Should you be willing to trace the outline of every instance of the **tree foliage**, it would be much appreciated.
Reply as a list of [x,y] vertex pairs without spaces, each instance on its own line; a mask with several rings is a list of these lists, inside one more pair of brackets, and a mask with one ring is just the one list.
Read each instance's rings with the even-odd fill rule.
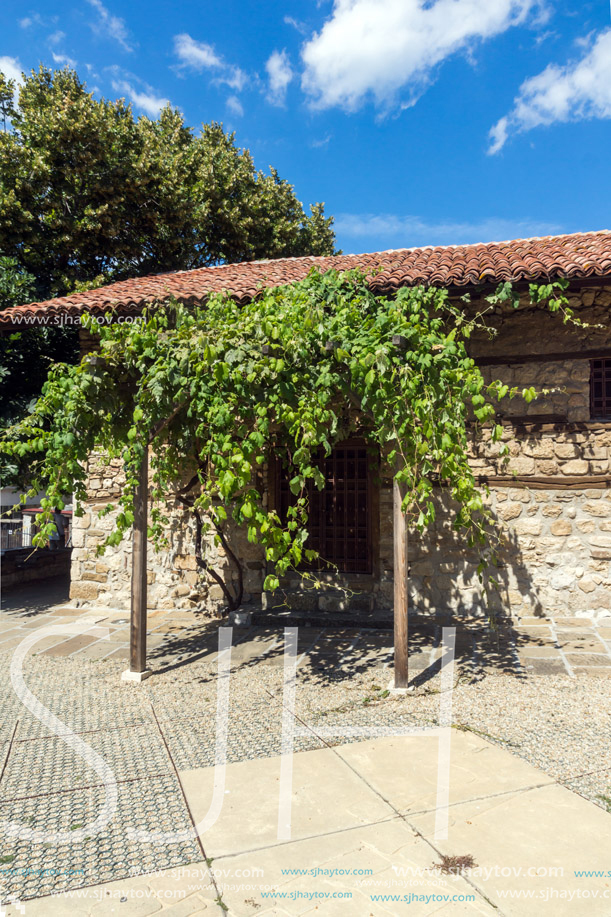
[[[180,112],[167,106],[156,119],[135,116],[124,100],[95,99],[74,71],[67,69],[53,71],[43,67],[27,76],[18,89],[0,73],[0,223],[0,308],[61,295],[129,277],[214,264],[287,256],[332,254],[335,245],[331,218],[325,217],[323,204],[315,204],[307,216],[291,185],[271,169],[269,175],[255,169],[250,152],[237,148],[234,135],[225,133],[221,124],[204,125],[199,135],[186,125]],[[50,363],[57,359],[74,363],[78,358],[77,331],[51,326],[30,328],[0,339],[0,422],[17,416],[39,392]]]
[[[133,523],[134,488],[145,449],[152,449],[151,535],[162,545],[167,521],[163,503],[172,494],[195,513],[199,565],[219,581],[206,556],[205,537],[210,531],[226,549],[230,525],[245,526],[250,541],[263,545],[267,560],[276,566],[265,587],[275,589],[280,575],[314,557],[307,544],[308,486],[324,486],[318,459],[349,435],[359,434],[389,463],[406,492],[404,507],[413,525],[423,530],[435,517],[434,485],[444,487],[458,507],[453,524],[472,541],[484,541],[485,506],[468,459],[469,443],[486,424],[496,442],[503,432],[493,419],[502,397],[535,398],[533,388],[518,392],[496,381],[487,384],[465,346],[474,330],[486,327],[482,313],[469,317],[463,305],[451,301],[445,289],[403,288],[391,299],[372,294],[368,278],[357,272],[319,274],[315,269],[303,282],[264,291],[254,302],[239,307],[228,295],[213,295],[204,306],[191,309],[172,301],[149,309],[138,323],[105,325],[100,332],[100,351],[77,366],[55,366],[33,415],[10,431],[0,447],[5,454],[29,457],[34,487],[48,490],[47,512],[74,488],[77,505],[86,498],[86,465],[89,452],[98,447],[123,460],[128,482],[118,502],[115,526],[106,543],[117,545]],[[284,520],[265,501],[264,469],[272,457],[288,468],[294,503]],[[223,583],[229,607],[237,606],[242,594]],[[546,297],[558,309],[563,301],[551,286]],[[494,301],[508,298],[510,292],[501,288]]]
[[46,297],[70,292],[78,281],[111,280],[168,270],[188,269],[217,263],[334,252],[334,235],[322,204],[316,204],[307,216],[290,185],[272,169],[269,175],[255,169],[250,152],[236,147],[235,138],[216,123],[204,125],[199,135],[186,125],[180,112],[167,106],[155,120],[143,116],[136,119],[126,100],[95,99],[74,71],[67,69],[53,71],[42,67],[24,78],[14,105],[9,83],[0,74],[0,102],[10,128],[0,134],[0,252],[15,259],[36,278],[39,296]]
[[[78,357],[78,337],[75,329],[68,327],[43,327],[29,327],[0,335],[0,427],[10,423],[27,414],[39,396],[51,365],[56,362],[76,361]],[[6,308],[30,301],[34,298],[36,288],[35,277],[20,269],[15,258],[0,257],[0,308]],[[8,471],[5,465],[3,479]]]

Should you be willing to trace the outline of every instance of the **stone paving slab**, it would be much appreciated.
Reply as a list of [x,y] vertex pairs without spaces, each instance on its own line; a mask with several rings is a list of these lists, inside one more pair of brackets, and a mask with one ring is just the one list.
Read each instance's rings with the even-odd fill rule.
[[[301,839],[356,827],[391,818],[397,813],[361,780],[328,748],[301,753],[293,758],[292,838]],[[225,780],[225,800],[219,819],[206,833],[205,843],[208,854],[217,857],[242,853],[277,843],[280,756],[228,765]],[[206,817],[211,802],[215,776],[214,768],[200,768],[180,772],[180,777],[195,823]]]
[[[434,808],[436,804],[439,754],[439,738],[432,736],[398,736],[372,739],[360,743],[339,746],[336,750],[337,755],[362,777],[379,795],[384,797],[399,814],[408,814]],[[481,796],[492,796],[556,783],[552,778],[536,770],[530,765],[471,733],[452,731],[449,763],[450,785],[451,789],[449,799],[451,805]]]
[[[442,895],[470,895],[480,900],[462,904],[462,914],[491,915],[496,912],[460,877],[441,876],[431,880],[426,874],[435,859],[435,853],[402,819],[394,818],[388,821],[268,847],[232,857],[220,857],[213,862],[213,869],[227,873],[223,881],[228,885],[238,885],[237,879],[243,872],[258,873],[258,877],[247,884],[276,889],[280,894],[295,896],[292,900],[276,899],[277,904],[268,909],[262,894],[249,889],[228,889],[222,897],[231,915],[238,917],[279,913],[276,909],[279,903],[291,917],[309,914],[325,915],[393,915],[408,913],[423,917],[440,913],[440,901],[418,902],[371,902],[371,894],[404,894],[411,889],[415,894]],[[281,874],[283,869],[322,870],[318,875],[289,876]],[[308,900],[307,895],[350,894],[351,898]],[[397,870],[413,873],[402,882]],[[260,909],[253,908],[252,901],[260,905]],[[368,873],[364,879],[359,872]]]
[[[562,669],[572,676],[573,665],[597,668],[611,666],[611,618],[594,622],[588,618],[525,617],[510,624],[502,622],[497,635],[486,632],[483,619],[460,619],[456,636],[457,658],[465,663],[474,660],[478,666],[491,666],[518,671],[520,660],[529,659],[528,666],[535,674],[554,674]],[[124,610],[104,608],[79,609],[68,604],[55,607],[39,595],[40,589],[29,587],[21,600],[16,592],[5,611],[4,622],[18,625],[0,635],[0,649],[13,649],[28,628],[57,620],[77,620],[81,617],[94,618],[111,628],[110,648],[104,652],[103,645],[108,642],[81,636],[61,638],[40,650],[45,654],[60,656],[75,654],[94,660],[111,658],[117,662],[128,660],[129,616]],[[211,663],[216,663],[217,641],[216,626],[192,613],[154,610],[149,615],[149,657],[152,662],[176,659],[204,658]],[[387,660],[392,652],[392,634],[361,627],[299,627],[298,653],[307,655],[299,661],[301,666],[330,665],[340,648],[350,655],[352,642],[358,641],[361,661],[368,663]],[[281,628],[257,628],[234,629],[234,643],[241,641],[242,646],[234,648],[235,665],[244,665],[257,660],[273,666],[282,666],[282,653],[276,651]],[[414,669],[424,669],[431,661],[430,651],[439,643],[441,622],[416,616],[411,627],[410,644]],[[537,655],[547,659],[544,664],[530,664]],[[582,651],[588,654],[578,660],[566,658]],[[49,590],[49,598],[53,597],[61,587],[57,585]],[[290,626],[292,618],[288,615],[285,623]],[[419,630],[421,623],[427,625],[424,632]],[[259,658],[259,644],[263,659]]]
[[[611,839],[611,820],[607,814],[562,786],[549,785],[527,791],[463,803],[451,808],[448,840],[435,841],[443,853],[452,854],[458,851],[472,854],[479,866],[500,867],[490,876],[480,875],[474,882],[507,917],[572,917],[583,914],[594,917],[608,917],[610,911],[609,880],[602,878],[576,878],[575,870],[608,870]],[[426,839],[432,839],[434,831],[434,813],[413,817],[412,824]],[[499,892],[530,892],[532,897],[500,897]],[[514,871],[521,868],[524,873],[516,878]],[[559,870],[551,877],[550,869]]]

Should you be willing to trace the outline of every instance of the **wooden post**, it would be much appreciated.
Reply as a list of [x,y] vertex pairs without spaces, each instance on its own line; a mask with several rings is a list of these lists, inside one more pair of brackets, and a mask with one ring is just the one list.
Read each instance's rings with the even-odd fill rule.
[[129,681],[142,681],[151,674],[146,665],[147,594],[147,533],[148,523],[147,512],[148,490],[148,450],[146,448],[139,471],[139,479],[134,498],[134,512],[132,562],[130,641],[130,661],[129,670],[123,673],[123,679]]
[[[406,516],[402,509],[402,502],[405,494],[404,488],[393,478],[393,531],[394,553],[394,652],[395,688],[408,688],[408,545],[407,520]],[[395,472],[402,466],[398,458],[395,463]]]

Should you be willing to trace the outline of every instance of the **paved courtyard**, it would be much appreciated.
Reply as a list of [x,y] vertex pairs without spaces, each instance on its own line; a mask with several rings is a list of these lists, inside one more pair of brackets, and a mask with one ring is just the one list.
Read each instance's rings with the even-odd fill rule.
[[[188,835],[200,781],[204,787],[215,762],[218,647],[218,626],[190,612],[151,612],[149,619],[149,660],[155,676],[139,686],[119,681],[127,661],[128,617],[122,610],[73,608],[56,581],[6,593],[0,631],[4,713],[0,730],[0,821],[51,832],[78,832],[98,815],[105,798],[104,784],[79,753],[26,709],[13,690],[9,672],[14,650],[26,637],[52,625],[100,626],[107,635],[53,634],[33,646],[23,666],[27,689],[110,765],[118,783],[116,816],[102,832],[72,844],[3,836],[0,871],[3,900],[13,893],[22,900],[123,880],[142,874],[196,866],[206,871],[206,857],[221,855]],[[562,784],[605,824],[611,801],[611,715],[608,678],[611,674],[611,625],[583,619],[536,618],[491,633],[481,621],[462,622],[457,631],[457,656],[452,704],[456,741],[473,740],[529,763],[547,786]],[[297,696],[291,716],[300,729],[294,748],[311,756],[372,739],[341,733],[342,728],[435,726],[440,711],[441,623],[415,618],[411,625],[411,673],[414,692],[401,696],[389,694],[392,633],[363,628],[300,627],[298,638]],[[262,762],[276,760],[283,748],[283,628],[258,626],[233,630],[227,758],[231,768],[247,767],[255,780]],[[183,832],[182,838],[161,845],[128,833],[132,826],[150,831]],[[215,908],[219,891],[210,875],[197,894],[198,907]],[[235,913],[306,913],[301,910],[263,910],[260,894],[249,912],[241,902]],[[234,811],[234,831],[249,818]]]

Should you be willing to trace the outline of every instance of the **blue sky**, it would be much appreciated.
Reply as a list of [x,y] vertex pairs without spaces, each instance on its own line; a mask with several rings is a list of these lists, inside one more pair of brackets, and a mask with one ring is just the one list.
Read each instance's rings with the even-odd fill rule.
[[217,119],[236,132],[238,144],[251,149],[258,168],[273,166],[292,183],[304,204],[322,200],[335,219],[339,246],[348,253],[431,244],[449,244],[611,228],[611,187],[608,177],[611,146],[611,27],[609,3],[560,0],[333,0],[295,2],[228,0],[222,4],[189,0],[63,0],[43,5],[4,0],[0,16],[0,68],[10,75],[39,65],[73,65],[96,94],[131,99],[135,111],[153,116],[166,99],[182,110],[189,125]]

